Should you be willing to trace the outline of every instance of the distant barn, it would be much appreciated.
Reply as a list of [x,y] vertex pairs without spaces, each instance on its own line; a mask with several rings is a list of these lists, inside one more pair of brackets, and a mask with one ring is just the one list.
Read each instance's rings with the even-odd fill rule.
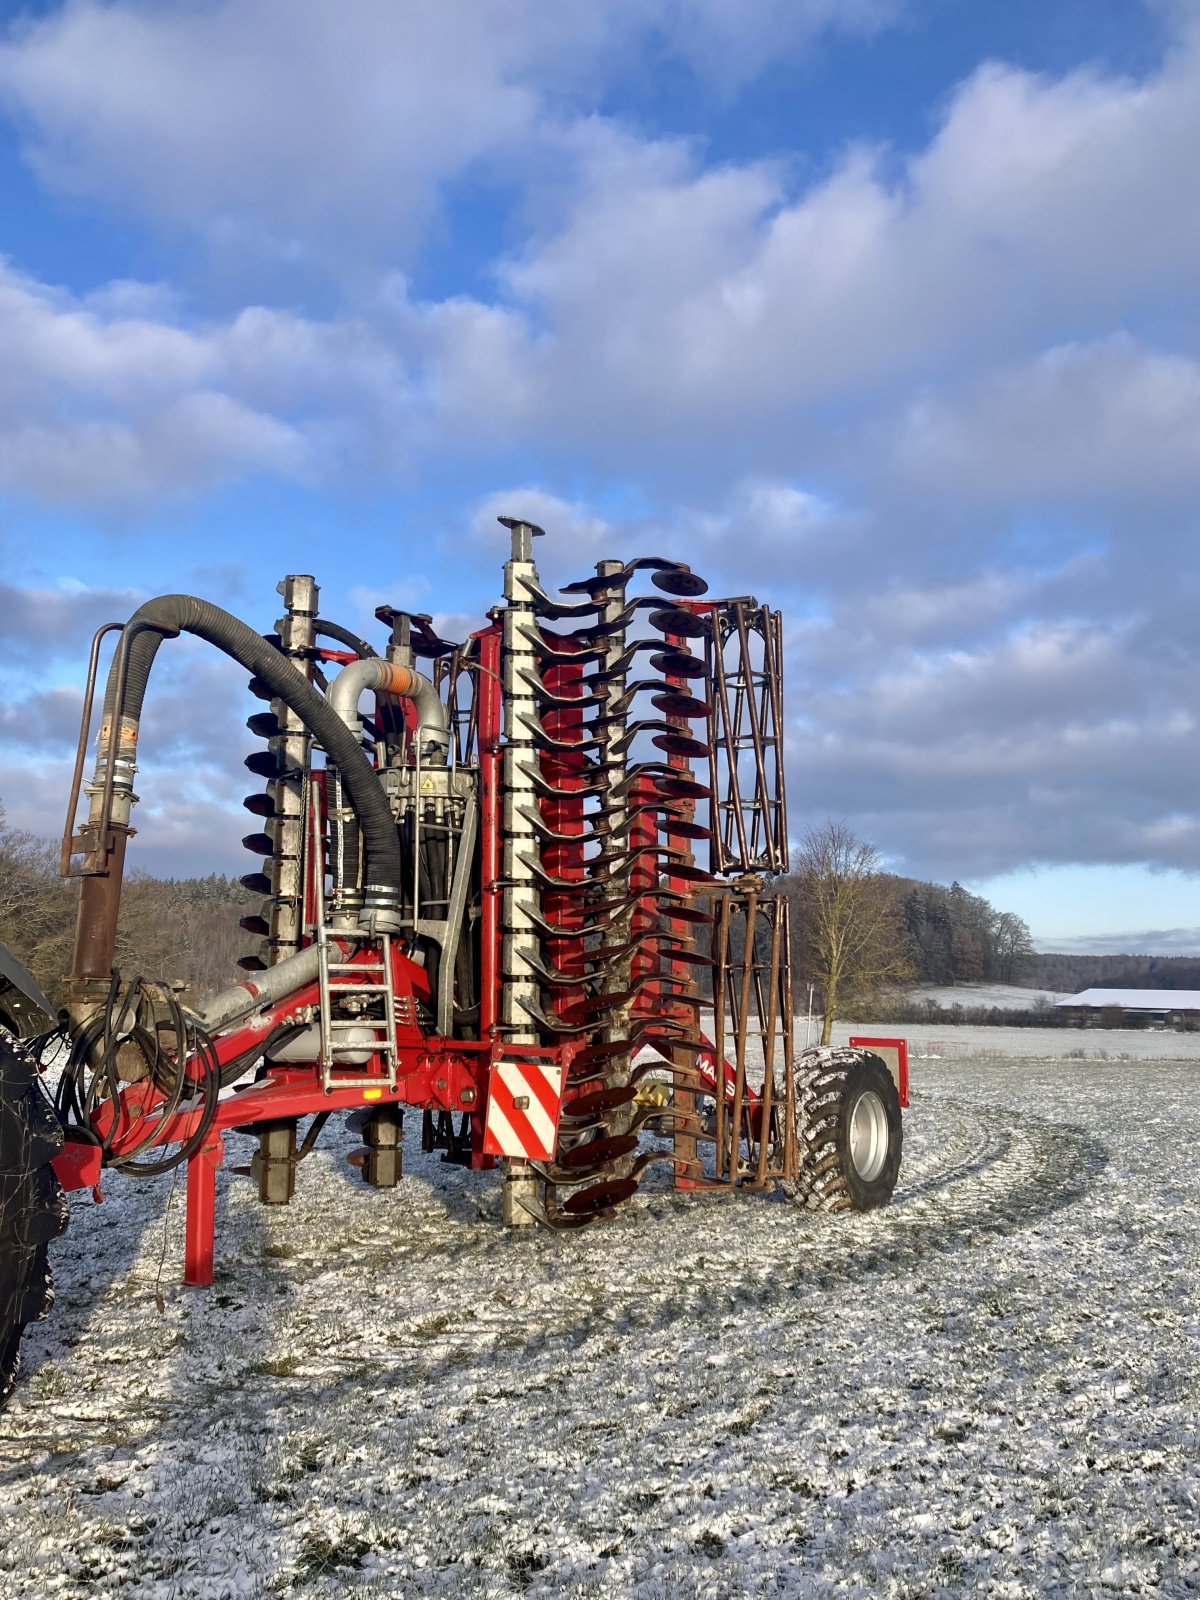
[[1144,1026],[1151,1025],[1200,1028],[1200,991],[1186,990],[1119,989],[1090,988],[1080,993],[1057,1001],[1056,1007],[1069,1011],[1079,1026]]

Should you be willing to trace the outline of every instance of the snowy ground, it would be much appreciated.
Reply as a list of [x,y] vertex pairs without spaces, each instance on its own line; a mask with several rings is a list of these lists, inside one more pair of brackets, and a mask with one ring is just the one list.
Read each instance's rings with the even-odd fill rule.
[[908,992],[909,998],[919,1001],[931,1001],[941,1007],[948,1009],[956,1005],[966,1008],[983,1007],[995,1007],[1015,1009],[1030,1009],[1041,999],[1053,1005],[1055,1000],[1068,997],[1064,993],[1031,987],[993,983],[969,983],[949,986],[919,985]]
[[[1092,1029],[1016,1028],[982,1025],[836,1023],[833,1032],[833,1043],[844,1043],[851,1037],[904,1037],[908,1040],[910,1056],[913,1061],[1012,1058],[1052,1059],[1057,1057],[1070,1061],[1164,1061],[1187,1060],[1200,1063],[1200,1033],[1183,1033],[1167,1029]],[[798,1043],[806,1044],[806,1024],[802,1018],[798,1026]],[[820,1018],[812,1026],[812,1042],[819,1038]]]
[[[862,1218],[821,1217],[761,1198],[689,1198],[647,1186],[619,1224],[567,1237],[503,1233],[497,1182],[414,1154],[400,1190],[371,1192],[331,1146],[306,1162],[290,1209],[260,1209],[247,1181],[226,1177],[220,1197],[217,1283],[211,1292],[178,1289],[182,1186],[163,1225],[170,1180],[139,1186],[115,1178],[102,1208],[82,1201],[56,1256],[61,1301],[28,1342],[28,1372],[0,1426],[0,1593],[10,1599],[264,1595],[671,1596],[1055,1597],[1200,1594],[1200,1321],[1200,1184],[1195,1157],[1197,1063],[948,1059],[918,1061],[900,1190],[891,1209]],[[231,1163],[251,1147],[231,1139]]]

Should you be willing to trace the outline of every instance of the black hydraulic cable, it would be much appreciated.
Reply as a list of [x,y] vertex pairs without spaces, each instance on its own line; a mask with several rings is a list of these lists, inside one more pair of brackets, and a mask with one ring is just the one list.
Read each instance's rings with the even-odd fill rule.
[[328,1121],[331,1113],[327,1111],[315,1115],[296,1154],[296,1162],[302,1161],[312,1151],[321,1132]]
[[[392,903],[402,893],[403,873],[399,847],[388,801],[374,770],[357,740],[324,698],[280,651],[229,612],[194,596],[176,594],[157,597],[141,606],[128,621],[121,714],[139,722],[148,676],[162,639],[185,631],[205,639],[228,654],[264,683],[294,711],[340,771],[347,798],[359,821],[367,858],[368,903],[374,889]],[[121,688],[119,651],[109,675],[105,699],[105,718],[109,725]]]
[[[159,1034],[137,1020],[147,986],[138,978],[122,992],[119,975],[114,975],[102,1012],[74,1036],[70,1055],[59,1085],[55,1110],[75,1137],[100,1145],[105,1163],[136,1177],[151,1177],[170,1170],[189,1159],[200,1148],[216,1116],[221,1084],[221,1070],[212,1038],[197,1020],[186,1015],[175,998],[160,989],[159,1000],[166,1010],[165,1022],[175,1041],[173,1054],[165,1054]],[[133,1145],[119,1154],[113,1153],[117,1123],[102,1137],[95,1128],[93,1116],[106,1103],[115,1108],[128,1081],[119,1074],[118,1049],[128,1041],[136,1044],[146,1064],[149,1079],[164,1098],[146,1120],[146,1129]],[[189,1137],[166,1156],[141,1162],[135,1158],[158,1142],[167,1123],[194,1093],[200,1101],[198,1122]]]

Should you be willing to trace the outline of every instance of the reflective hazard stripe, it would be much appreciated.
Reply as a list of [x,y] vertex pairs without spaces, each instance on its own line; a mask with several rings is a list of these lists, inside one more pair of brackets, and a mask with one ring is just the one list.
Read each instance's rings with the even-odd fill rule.
[[505,1062],[497,1065],[491,1075],[483,1148],[486,1153],[511,1157],[546,1160],[553,1156],[562,1091],[562,1067],[555,1065]]

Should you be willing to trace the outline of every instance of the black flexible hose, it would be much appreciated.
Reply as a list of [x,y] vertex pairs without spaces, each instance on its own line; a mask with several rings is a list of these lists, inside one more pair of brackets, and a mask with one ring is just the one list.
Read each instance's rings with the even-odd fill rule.
[[314,624],[314,633],[319,636],[330,638],[352,650],[362,659],[377,657],[378,653],[366,640],[358,637],[350,630],[328,620],[318,618]]
[[[149,673],[162,639],[187,631],[215,645],[261,679],[296,713],[339,770],[347,797],[359,821],[367,860],[368,901],[374,898],[370,891],[384,890],[382,898],[398,900],[403,887],[403,869],[397,835],[386,796],[357,739],[293,663],[244,623],[217,606],[193,596],[178,594],[159,596],[143,604],[129,620],[122,714],[139,722]],[[110,671],[105,699],[105,721],[109,723],[118,694],[119,655]]]

